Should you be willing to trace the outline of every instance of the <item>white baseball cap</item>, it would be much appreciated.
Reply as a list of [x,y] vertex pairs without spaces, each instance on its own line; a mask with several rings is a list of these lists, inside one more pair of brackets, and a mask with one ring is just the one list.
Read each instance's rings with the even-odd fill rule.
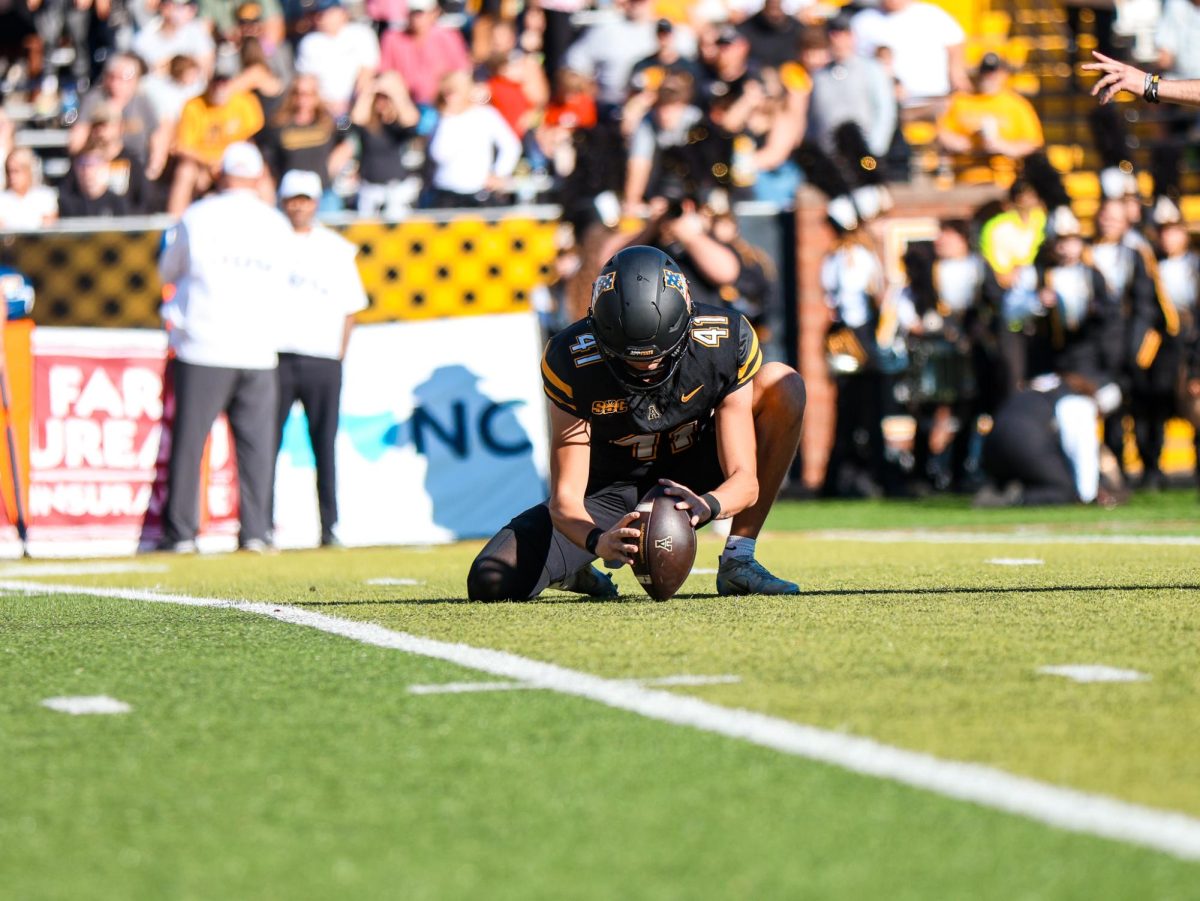
[[238,178],[255,179],[261,177],[264,171],[264,163],[261,153],[255,145],[247,142],[236,142],[229,145],[223,153],[221,163],[221,170],[223,174]]
[[323,190],[321,178],[316,172],[301,170],[288,170],[280,181],[278,195],[281,200],[301,196],[318,199],[322,196]]

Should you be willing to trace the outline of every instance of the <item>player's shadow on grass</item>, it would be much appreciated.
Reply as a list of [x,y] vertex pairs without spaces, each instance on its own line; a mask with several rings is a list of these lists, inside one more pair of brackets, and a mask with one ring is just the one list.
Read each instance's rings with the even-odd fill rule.
[[[1081,592],[1200,591],[1200,583],[1168,583],[1163,584],[1121,585],[991,586],[961,587],[863,588],[814,589],[803,590],[790,598],[905,596],[1058,593]],[[554,592],[523,601],[478,602],[465,597],[443,598],[383,598],[371,600],[290,602],[290,606],[307,607],[426,605],[443,604],[514,603],[547,605],[562,604],[613,604],[632,603],[661,604],[644,594],[627,593],[615,598],[598,598]],[[723,600],[722,596],[713,591],[680,593],[670,600],[678,601]]]

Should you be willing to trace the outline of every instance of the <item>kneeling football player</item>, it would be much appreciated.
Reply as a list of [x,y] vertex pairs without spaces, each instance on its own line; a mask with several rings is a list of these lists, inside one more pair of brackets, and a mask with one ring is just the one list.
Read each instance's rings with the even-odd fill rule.
[[719,563],[716,587],[721,595],[796,594],[799,586],[770,574],[754,557],[755,541],[797,450],[805,402],[804,383],[796,371],[781,363],[764,363],[756,335],[745,318],[722,307],[692,304],[685,279],[670,256],[651,246],[631,246],[614,255],[595,280],[589,316],[557,334],[547,345],[541,364],[545,392],[551,401],[551,497],[517,516],[489,541],[470,567],[467,593],[474,600],[527,599],[549,586],[599,597],[616,597],[616,584],[590,564],[598,557],[611,565],[634,562],[636,502],[652,486],[663,484],[698,527],[714,519],[732,518],[730,535]]

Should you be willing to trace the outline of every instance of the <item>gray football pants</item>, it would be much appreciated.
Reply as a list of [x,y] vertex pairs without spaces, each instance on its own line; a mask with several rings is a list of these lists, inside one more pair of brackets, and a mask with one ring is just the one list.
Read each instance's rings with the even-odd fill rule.
[[174,360],[175,415],[168,471],[168,491],[164,520],[164,541],[170,543],[194,539],[199,527],[200,466],[206,439],[219,412],[226,412],[235,442],[239,490],[240,542],[267,539],[271,526],[271,500],[276,444],[277,370],[235,369],[195,365]]

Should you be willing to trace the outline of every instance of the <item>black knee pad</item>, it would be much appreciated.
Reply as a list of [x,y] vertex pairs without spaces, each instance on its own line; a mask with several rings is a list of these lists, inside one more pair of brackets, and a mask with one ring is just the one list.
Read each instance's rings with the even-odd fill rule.
[[553,534],[553,525],[547,505],[542,504],[525,511],[513,519],[490,540],[473,562],[467,577],[468,598],[478,601],[525,600],[531,596],[542,574]]

